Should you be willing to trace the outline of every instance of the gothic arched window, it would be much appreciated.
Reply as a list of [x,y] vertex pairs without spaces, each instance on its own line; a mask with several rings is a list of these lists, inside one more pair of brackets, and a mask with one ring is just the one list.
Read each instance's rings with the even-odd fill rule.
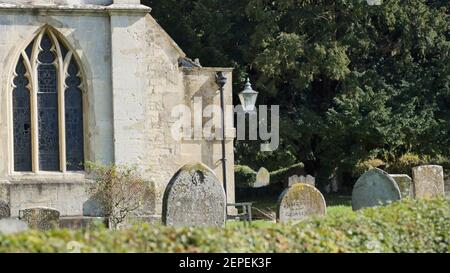
[[15,172],[60,171],[70,171],[83,170],[84,154],[82,74],[73,53],[58,39],[56,35],[50,28],[43,29],[20,55],[14,73],[12,97],[13,102],[14,168]]

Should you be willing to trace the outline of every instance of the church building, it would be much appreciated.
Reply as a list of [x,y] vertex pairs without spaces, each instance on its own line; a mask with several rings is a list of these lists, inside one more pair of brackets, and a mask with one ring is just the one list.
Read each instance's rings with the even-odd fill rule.
[[[222,72],[228,80],[224,88],[225,104],[232,105],[232,69],[202,67],[199,63],[188,58],[151,15],[151,9],[134,0],[0,0],[0,201],[9,205],[12,217],[16,217],[22,209],[42,206],[57,209],[63,217],[96,216],[85,190],[89,175],[85,171],[85,162],[136,166],[142,177],[155,183],[158,192],[145,211],[150,215],[161,214],[161,199],[166,185],[179,168],[190,162],[202,162],[214,170],[218,178],[222,181],[222,140],[176,140],[170,131],[177,120],[171,113],[176,105],[194,106],[194,97],[201,97],[205,107],[209,104],[220,105],[220,94],[216,79],[218,73]],[[234,181],[233,128],[227,131],[226,146],[227,193],[229,204],[234,202]]]

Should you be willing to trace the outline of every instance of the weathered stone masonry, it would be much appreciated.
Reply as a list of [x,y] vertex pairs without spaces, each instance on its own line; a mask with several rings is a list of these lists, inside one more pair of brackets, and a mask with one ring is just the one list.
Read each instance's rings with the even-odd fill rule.
[[[199,161],[209,166],[222,179],[220,141],[175,141],[171,135],[171,127],[175,121],[171,116],[172,107],[181,104],[192,105],[192,96],[202,96],[204,103],[209,102],[219,105],[219,95],[214,76],[219,71],[223,71],[229,80],[225,91],[227,104],[232,104],[231,68],[180,67],[179,62],[187,56],[149,14],[151,9],[134,0],[60,0],[16,1],[0,0],[0,184],[2,188],[0,199],[10,204],[12,216],[18,216],[18,210],[33,206],[48,206],[59,210],[62,216],[78,216],[91,214],[84,188],[88,180],[83,172],[52,172],[20,173],[14,172],[11,100],[11,81],[20,52],[44,27],[51,27],[79,58],[85,82],[84,131],[85,161],[136,165],[145,177],[157,183],[160,194],[155,200],[154,210],[148,214],[160,214],[162,193],[173,174],[187,162]],[[228,201],[234,202],[234,180],[233,131],[230,127],[227,145],[228,161]]]

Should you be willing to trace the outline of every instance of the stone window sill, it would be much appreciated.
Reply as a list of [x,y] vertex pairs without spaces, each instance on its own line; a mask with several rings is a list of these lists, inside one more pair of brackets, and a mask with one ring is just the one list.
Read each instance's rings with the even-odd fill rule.
[[45,184],[54,183],[85,183],[88,178],[86,172],[67,172],[63,173],[59,172],[38,172],[36,173],[13,173],[8,179],[10,183],[14,184],[18,183],[23,184],[30,184],[47,183]]

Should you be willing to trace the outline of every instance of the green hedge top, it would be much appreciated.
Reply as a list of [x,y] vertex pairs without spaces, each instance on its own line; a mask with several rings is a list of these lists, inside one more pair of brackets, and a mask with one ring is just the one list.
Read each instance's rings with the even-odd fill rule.
[[450,238],[450,200],[441,199],[428,201],[405,200],[386,207],[376,208],[343,214],[330,215],[324,218],[311,219],[298,224],[277,225],[261,228],[230,227],[221,229],[193,228],[174,229],[157,225],[153,226],[143,224],[127,230],[111,231],[101,228],[82,231],[59,230],[46,232],[30,231],[25,233],[7,236],[0,235],[0,252],[68,252],[74,247],[79,247],[82,252],[244,252],[449,252]]
[[[287,183],[290,177],[294,175],[305,175],[306,173],[304,169],[304,163],[298,163],[286,168],[284,168],[271,172],[270,173],[270,184],[272,185],[280,183]],[[257,172],[248,166],[242,165],[235,165],[235,183],[236,187],[241,188],[245,188],[250,187],[256,182],[256,178]]]

